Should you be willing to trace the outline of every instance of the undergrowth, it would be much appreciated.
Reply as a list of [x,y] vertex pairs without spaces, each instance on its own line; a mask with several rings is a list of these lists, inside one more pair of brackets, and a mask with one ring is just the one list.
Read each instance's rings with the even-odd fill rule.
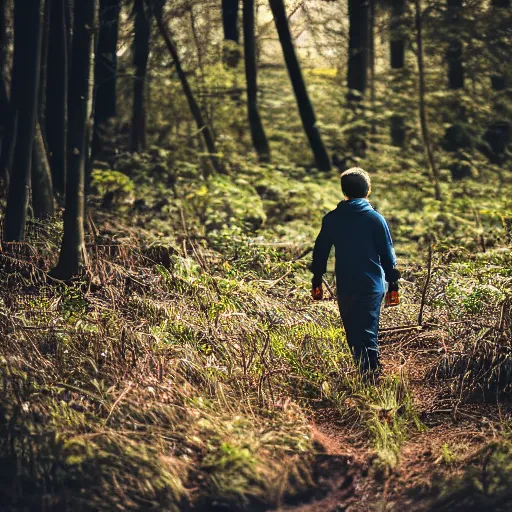
[[[354,369],[334,299],[312,305],[309,294],[308,252],[323,215],[340,200],[338,178],[288,163],[260,166],[245,158],[238,159],[236,177],[203,179],[198,164],[176,160],[171,153],[155,148],[143,155],[118,154],[115,174],[107,170],[94,173],[98,195],[91,198],[88,249],[91,259],[84,274],[71,283],[54,282],[45,274],[54,265],[62,232],[60,221],[31,224],[27,242],[0,253],[0,371],[2,378],[0,410],[0,502],[9,508],[100,510],[104,509],[173,510],[220,508],[235,510],[262,510],[309,496],[316,485],[315,465],[318,449],[310,431],[310,416],[323,407],[336,410],[339,421],[358,430],[373,454],[371,475],[385,480],[400,463],[402,446],[413,433],[423,429],[406,373],[388,374],[377,387],[363,382]],[[431,276],[424,295],[424,321],[440,348],[428,378],[442,382],[459,401],[509,393],[511,381],[511,262],[506,243],[510,235],[508,198],[497,209],[492,196],[497,180],[488,174],[483,183],[442,181],[446,199],[440,204],[426,196],[430,180],[408,157],[371,154],[363,164],[374,175],[374,204],[390,221],[403,274],[401,307],[383,314],[383,326],[416,324],[428,271],[425,264],[427,248],[433,246]],[[331,262],[327,279],[334,291]],[[511,186],[505,179],[500,185],[505,192]],[[349,481],[349,463],[342,465]]]

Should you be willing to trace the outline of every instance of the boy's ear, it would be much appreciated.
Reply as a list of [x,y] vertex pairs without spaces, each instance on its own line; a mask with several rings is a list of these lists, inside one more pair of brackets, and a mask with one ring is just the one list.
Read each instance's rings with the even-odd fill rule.
[[366,198],[367,198],[371,195],[372,189],[371,185],[370,185]]

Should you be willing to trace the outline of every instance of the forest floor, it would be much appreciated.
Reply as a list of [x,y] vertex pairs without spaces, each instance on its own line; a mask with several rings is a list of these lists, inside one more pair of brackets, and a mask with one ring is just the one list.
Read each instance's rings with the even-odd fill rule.
[[347,457],[354,476],[350,492],[346,488],[346,481],[340,487],[335,474],[331,480],[329,473],[324,475],[324,485],[331,490],[321,499],[293,507],[283,507],[276,510],[300,512],[324,512],[413,511],[432,510],[432,499],[439,495],[438,483],[460,475],[465,467],[475,456],[501,429],[503,417],[511,414],[512,406],[508,403],[491,404],[478,400],[466,404],[450,390],[450,386],[433,379],[432,372],[437,367],[444,346],[443,331],[427,329],[422,332],[412,331],[401,335],[385,336],[381,343],[381,355],[385,375],[401,374],[408,381],[413,400],[413,404],[423,427],[406,439],[401,447],[398,464],[387,474],[377,475],[371,471],[372,462],[375,458],[375,450],[361,425],[356,423],[347,424],[336,409],[327,409],[315,411],[311,424],[315,437],[329,455]]
[[[427,178],[421,173],[396,190],[392,173],[375,173],[375,203],[390,223],[402,272],[401,305],[383,310],[381,328],[416,324],[422,296],[425,300],[424,329],[382,334],[381,341],[384,376],[376,387],[363,382],[355,371],[335,302],[310,300],[309,251],[324,213],[335,206],[340,195],[337,177],[313,175],[300,168],[271,168],[248,165],[234,176],[201,181],[188,166],[179,167],[176,196],[152,175],[153,165],[160,170],[162,155],[157,151],[134,163],[134,156],[119,156],[118,173],[95,170],[96,194],[91,200],[87,244],[90,258],[86,273],[70,283],[55,282],[47,276],[56,261],[63,227],[59,221],[30,223],[26,243],[0,253],[0,371],[4,384],[0,391],[0,500],[7,510],[68,510],[78,504],[85,510],[172,510],[259,512],[271,510],[327,511],[506,510],[486,505],[511,501],[512,412],[500,393],[499,400],[483,390],[511,391],[512,375],[510,336],[512,329],[512,258],[502,220],[492,207],[494,183],[464,182],[464,192],[438,204],[422,195]],[[430,281],[425,256],[431,235],[435,237]],[[138,194],[123,203],[126,180]],[[111,180],[119,198],[106,205]],[[481,506],[472,510],[456,492]],[[452,498],[467,508],[452,507]],[[496,459],[493,442],[501,447]],[[333,286],[330,266],[326,279]],[[16,464],[17,473],[5,471]]]

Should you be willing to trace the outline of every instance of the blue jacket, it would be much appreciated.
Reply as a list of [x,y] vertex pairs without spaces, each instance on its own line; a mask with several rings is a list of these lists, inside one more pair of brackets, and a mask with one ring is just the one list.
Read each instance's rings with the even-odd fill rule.
[[338,295],[377,293],[383,293],[385,289],[384,278],[389,282],[396,264],[396,259],[390,232],[384,217],[374,210],[368,200],[362,198],[343,201],[338,204],[337,208],[324,216],[321,230],[316,240],[313,255],[311,269],[317,282],[326,271],[327,262],[331,248],[335,246],[336,263],[335,267]]

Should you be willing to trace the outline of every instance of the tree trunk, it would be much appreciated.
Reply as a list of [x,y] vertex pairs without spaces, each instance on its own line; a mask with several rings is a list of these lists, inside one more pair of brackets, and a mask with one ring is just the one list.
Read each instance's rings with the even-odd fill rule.
[[146,119],[145,98],[147,67],[150,48],[151,24],[151,20],[149,11],[145,9],[144,0],[134,0],[133,14],[134,18],[134,31],[135,33],[133,45],[133,62],[135,69],[135,78],[134,83],[130,149],[134,152],[140,152],[145,150],[146,146]]
[[[500,100],[501,94],[497,94],[495,100],[494,111],[497,119],[488,126],[483,136],[483,141],[485,144],[482,148],[482,152],[494,163],[501,166],[507,159],[507,150],[512,139],[512,124],[504,113],[503,108],[500,104]],[[509,78],[507,75],[507,66],[508,62],[504,61],[501,65],[497,73],[491,75],[491,85],[493,90],[498,92],[506,90],[509,86]],[[506,15],[505,9],[510,9],[511,4],[511,0],[492,0],[491,7],[494,11],[494,16]]]
[[431,145],[425,103],[425,80],[423,56],[422,16],[420,0],[415,0],[416,39],[417,45],[417,58],[419,77],[419,102],[420,120],[424,144],[430,167],[432,180],[434,185],[435,195],[435,200],[441,200],[442,198],[439,180],[439,172],[434,157],[433,151]]
[[369,21],[368,50],[370,82],[370,98],[372,114],[371,123],[371,132],[374,136],[377,132],[375,119],[376,109],[376,90],[375,67],[375,32],[376,10],[376,0],[369,0]]
[[[390,62],[392,70],[403,70],[405,66],[405,36],[403,24],[406,5],[405,0],[393,0],[392,5],[390,25]],[[402,113],[395,110],[391,118],[391,144],[400,148],[405,146],[405,119]],[[392,73],[391,82],[391,93],[394,99],[400,88],[402,73],[400,71]]]
[[456,36],[458,30],[460,30],[460,25],[462,5],[463,0],[447,0],[447,12],[449,27],[453,35],[449,42],[446,54],[446,59],[448,66],[448,83],[450,89],[455,90],[464,88],[464,70],[462,58],[462,42]]
[[24,241],[25,223],[29,198],[32,152],[37,114],[37,100],[40,72],[41,42],[44,6],[42,0],[24,0],[15,2],[14,13],[14,23],[15,33],[13,75],[11,87],[11,103],[17,117],[17,130],[13,161],[13,171],[11,175],[6,213],[4,236],[5,241]]
[[283,0],[269,0],[274,19],[290,78],[295,94],[303,126],[315,158],[317,169],[324,171],[328,171],[331,167],[330,160],[318,129],[314,110],[308,94],[294,47]]
[[67,30],[67,34],[68,64],[68,71],[70,74],[71,68],[71,61],[70,57],[72,45],[72,40],[74,21],[74,4],[76,0],[64,0],[65,17]]
[[348,99],[353,100],[361,100],[364,96],[367,84],[368,52],[369,14],[369,6],[367,0],[348,0],[349,24],[348,72],[347,76],[348,88]]
[[46,111],[46,94],[48,79],[48,69],[47,69],[49,45],[50,15],[50,11],[53,0],[43,0],[44,6],[44,13],[42,29],[40,76],[38,98],[38,119],[43,140],[46,139],[45,127]]
[[255,46],[255,37],[254,32],[255,28],[254,5],[254,0],[244,0],[243,5],[243,24],[244,42],[245,68],[247,92],[247,96],[248,118],[253,144],[258,156],[260,162],[270,162],[270,150],[259,112],[258,104],[257,69]]
[[96,91],[95,112],[95,121],[100,123],[116,115],[116,93],[117,71],[117,51],[118,29],[120,9],[120,0],[100,0],[100,26],[97,51],[95,59],[95,87]]
[[208,151],[213,169],[217,172],[222,173],[226,173],[225,169],[219,159],[217,149],[209,127],[206,124],[198,104],[191,89],[184,71],[182,67],[178,52],[169,29],[163,22],[161,10],[155,8],[155,16],[158,27],[167,47],[167,48],[173,59],[176,71],[182,85],[184,92],[186,98],[193,117],[195,121],[199,132],[202,133],[205,144]]
[[[11,130],[8,122],[10,115],[8,92],[8,86],[6,78],[7,64],[7,60],[9,41],[7,35],[7,2],[3,1],[0,4],[0,184],[6,187],[8,179],[6,172],[6,166],[4,162],[6,158],[6,146],[8,153],[7,139]],[[0,191],[0,197],[4,194]]]
[[32,158],[32,204],[35,218],[42,219],[52,217],[55,213],[51,172],[47,156],[47,153],[40,124],[37,122],[36,127]]
[[239,41],[238,13],[239,9],[239,0],[222,0],[222,16],[224,36],[224,41],[228,42],[224,49],[223,59],[226,64],[231,67],[237,67],[240,57],[240,51],[238,47]]
[[95,60],[95,91],[94,114],[93,151],[95,156],[102,151],[101,142],[101,125],[110,118],[115,117],[116,113],[117,56],[118,29],[120,9],[120,0],[100,0],[99,15],[99,32],[97,50]]
[[7,194],[10,184],[10,176],[13,164],[18,122],[18,112],[9,105],[5,119],[5,134],[2,140],[2,152],[0,160],[0,180],[3,181],[4,189]]
[[68,112],[67,108],[68,94],[68,74],[65,70],[69,69],[68,55],[69,49],[69,30],[66,11],[69,0],[52,0],[50,15],[50,25],[48,63],[48,74],[51,78],[51,87],[47,87],[46,96],[47,117],[46,122],[46,137],[50,167],[52,171],[52,180],[55,192],[63,198],[65,191],[65,182],[67,163],[67,122]]
[[393,0],[391,9],[390,32],[390,60],[392,69],[402,69],[405,64],[405,43],[406,43],[403,23],[403,19],[405,12],[406,4],[406,0]]
[[[491,85],[494,91],[500,91],[504,90],[508,88],[508,76],[504,73],[500,73],[491,75]],[[498,16],[501,9],[510,9],[511,5],[511,0],[491,0],[491,6],[495,11]]]
[[57,266],[52,272],[53,276],[59,279],[67,280],[78,273],[87,260],[84,236],[84,196],[85,174],[88,150],[88,135],[92,104],[93,89],[92,85],[94,57],[93,49],[94,39],[93,33],[96,22],[97,8],[97,0],[80,0],[75,3],[69,98],[68,164],[68,170],[66,184],[66,198],[64,216],[64,232],[59,259]]

